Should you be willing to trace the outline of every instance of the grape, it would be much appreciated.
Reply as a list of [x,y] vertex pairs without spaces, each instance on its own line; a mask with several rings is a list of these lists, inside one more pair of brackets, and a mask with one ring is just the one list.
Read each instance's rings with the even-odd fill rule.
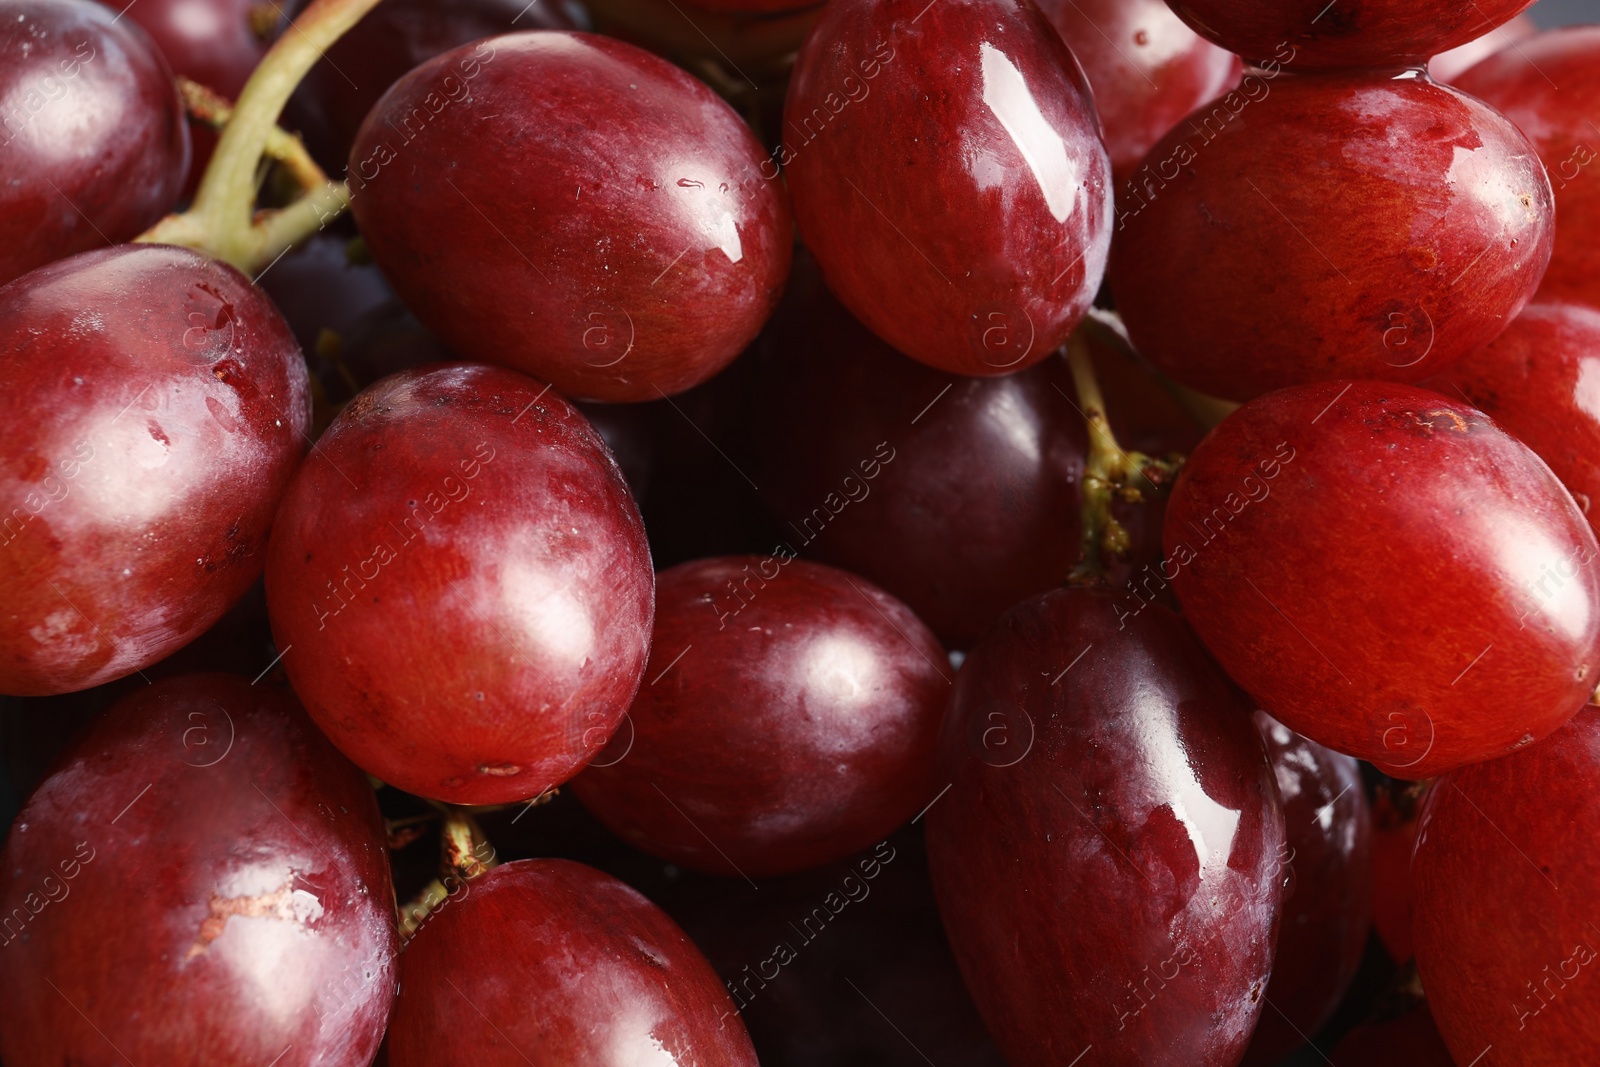
[[1550,256],[1555,218],[1548,180],[1526,137],[1490,107],[1417,74],[1286,77],[1256,73],[1216,104],[1203,107],[1154,147],[1130,186],[1121,186],[1110,280],[1134,345],[1161,370],[1200,392],[1241,401],[1278,387],[1337,378],[1371,378],[1415,382],[1441,371],[1494,338],[1531,298]]
[[800,871],[842,858],[875,842],[916,813],[932,797],[935,745],[951,677],[944,650],[910,610],[861,578],[781,552],[774,555],[706,560],[669,569],[658,577],[655,630],[644,684],[610,745],[572,785],[583,803],[621,838],[678,865],[728,875],[754,878]]
[[401,78],[369,115],[350,154],[355,216],[379,266],[418,318],[463,357],[507,364],[538,376],[575,398],[615,401],[649,400],[676,393],[715,375],[753,338],[777,301],[791,256],[788,208],[751,132],[706,86],[650,54],[606,37],[546,31],[497,37],[441,55]]
[[[1284,724],[1330,748],[1371,761],[1389,775],[1417,779],[1512,752],[1549,734],[1579,710],[1600,680],[1600,582],[1593,564],[1600,547],[1577,505],[1539,458],[1472,407],[1414,387],[1378,382],[1332,382],[1286,389],[1251,402],[1223,422],[1191,456],[1167,506],[1164,575],[1172,581],[1187,618],[1228,673]],[[1118,612],[1138,615],[1142,603],[1125,597]]]
[[7,0],[0,8],[0,125],[0,284],[70,254],[133,238],[175,206],[189,165],[190,136],[170,69],[145,32],[90,0]]
[[1430,790],[1413,862],[1417,963],[1439,1031],[1457,1063],[1469,1063],[1492,1045],[1491,1061],[1541,1067],[1592,1062],[1600,1055],[1600,998],[1584,981],[1597,958],[1591,908],[1600,886],[1600,868],[1586,845],[1600,828],[1600,795],[1594,787],[1600,770],[1600,716],[1587,710],[1546,740],[1508,758],[1451,771]]
[[363,769],[407,791],[453,803],[488,804],[527,799],[563,782],[605,746],[639,684],[648,648],[655,581],[638,513],[617,466],[597,434],[567,402],[536,381],[502,368],[457,364],[399,373],[362,392],[329,428],[285,497],[270,546],[266,585],[273,630],[292,684],[318,725]]
[[1012,373],[1048,358],[1083,317],[1101,282],[1111,237],[1110,171],[1087,83],[1064,43],[1032,4],[1011,0],[860,0],[826,6],[798,59],[785,107],[785,142],[777,157],[786,169],[800,235],[821,266],[829,287],[855,316],[896,349],[942,370],[976,377]]
[[652,1062],[756,1067],[756,1056],[729,997],[704,957],[667,916],[630,887],[589,867],[563,860],[524,860],[504,864],[473,881],[427,920],[401,958],[401,987],[389,1036],[389,1067],[476,1067],[486,1064],[557,1063],[625,1067]]
[[970,653],[957,679],[944,734],[944,772],[951,787],[928,813],[929,858],[941,912],[962,972],[995,1041],[1012,1067],[1069,1064],[1091,1047],[1096,1063],[1138,1065],[1167,1062],[1221,1067],[1238,1063],[1260,1013],[1273,957],[1286,852],[1283,815],[1271,768],[1245,704],[1174,613],[1155,605],[1123,625],[1107,592],[1068,588],[1023,603],[1006,615]]
[[242,1063],[366,1067],[375,1053],[395,993],[398,948],[383,827],[365,778],[329,746],[286,692],[216,674],[182,676],[141,689],[97,720],[29,800],[7,842],[0,871],[0,939],[7,963],[0,971],[0,994],[9,1008],[0,1020],[0,1053],[11,1067],[69,1063],[199,1065]]
[[165,657],[209,629],[262,573],[269,524],[305,448],[310,411],[305,366],[289,329],[270,301],[233,267],[183,248],[123,244],[39,268],[0,290],[0,422],[0,692],[32,696],[83,689],[134,673]]

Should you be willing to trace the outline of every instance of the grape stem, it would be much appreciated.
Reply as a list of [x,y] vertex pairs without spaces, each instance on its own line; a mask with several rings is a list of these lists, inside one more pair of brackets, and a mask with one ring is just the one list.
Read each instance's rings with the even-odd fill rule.
[[441,834],[442,875],[428,883],[411,902],[400,909],[399,932],[402,943],[410,940],[432,914],[442,906],[453,894],[500,863],[498,856],[474,818],[465,808],[446,806]]
[[[275,126],[268,133],[265,148],[265,155],[283,166],[302,191],[318,189],[329,182],[327,175],[308,153],[300,139]],[[234,106],[226,97],[186,77],[178,76],[175,80],[189,116],[217,130],[225,129],[233,114]]]
[[1169,485],[1183,464],[1182,456],[1159,458],[1122,449],[1113,433],[1093,363],[1091,340],[1131,352],[1131,347],[1119,331],[1114,316],[1092,312],[1066,342],[1065,351],[1089,437],[1082,484],[1081,515],[1081,555],[1067,582],[1074,585],[1100,585],[1106,583],[1108,559],[1126,555],[1132,543],[1128,533],[1111,512],[1114,502],[1138,503]]
[[143,242],[177,244],[206,252],[252,275],[274,262],[283,252],[316,232],[348,207],[351,195],[344,183],[325,180],[285,209],[256,212],[257,173],[263,154],[270,155],[278,118],[298,84],[321,57],[348,30],[381,0],[314,0],[273,44],[249,79],[224,126],[214,154],[189,211],[167,217],[136,240]]

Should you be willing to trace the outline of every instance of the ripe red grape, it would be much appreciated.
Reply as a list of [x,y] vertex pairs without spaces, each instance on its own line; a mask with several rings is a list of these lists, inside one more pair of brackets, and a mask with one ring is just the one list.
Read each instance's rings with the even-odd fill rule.
[[1117,304],[1136,347],[1163,371],[1199,391],[1239,401],[1282,386],[1347,376],[1418,382],[1493,339],[1533,295],[1551,251],[1555,221],[1549,183],[1526,136],[1483,103],[1422,77],[1363,74],[1270,79],[1258,72],[1216,105],[1202,108],[1155,146],[1120,203],[1111,273]]
[[141,689],[98,719],[30,799],[7,842],[0,870],[0,937],[6,965],[0,969],[0,1053],[11,1067],[69,1063],[195,1065],[234,1063],[366,1067],[376,1051],[395,991],[397,946],[390,875],[378,809],[366,779],[330,746],[285,691],[215,674],[182,676]]
[[1358,761],[1330,750],[1295,733],[1260,710],[1254,718],[1265,740],[1283,801],[1286,832],[1286,880],[1277,950],[1265,998],[1268,1003],[1242,1064],[1248,1067],[1273,1067],[1329,1022],[1357,971],[1369,936],[1373,892],[1371,826]]
[[1164,0],[1044,0],[1039,5],[1084,68],[1104,130],[1108,154],[1118,183],[1130,178],[1151,147],[1197,107],[1212,100],[1239,81],[1242,65],[1235,55],[1204,40],[1178,18]]
[[467,885],[426,921],[401,958],[401,986],[388,1039],[390,1067],[480,1067],[485,1064],[583,1064],[595,1067],[632,1067],[648,1063],[756,1067],[756,1056],[728,994],[699,950],[665,914],[629,886],[587,866],[563,860],[522,860],[500,865]]
[[613,401],[650,400],[687,389],[720,371],[753,338],[776,303],[792,256],[788,208],[751,131],[708,87],[657,57],[610,38],[544,31],[503,36],[446,53],[411,72],[390,89],[362,127],[349,162],[355,214],[377,263],[418,318],[465,358],[503,363],[539,376],[572,397]]
[[128,245],[93,251],[39,269],[0,289],[0,375],[9,385],[0,395],[0,692],[27,695],[81,690],[134,672],[167,656],[213,625],[262,573],[269,524],[304,450],[310,409],[304,362],[288,328],[270,301],[239,272],[202,254],[166,246]]
[[1600,1056],[1600,985],[1592,982],[1600,941],[1593,922],[1593,904],[1600,891],[1600,862],[1589,847],[1600,827],[1600,715],[1586,710],[1545,741],[1507,758],[1450,772],[1430,790],[1413,862],[1415,901],[1414,923],[1418,968],[1439,1030],[1457,1063],[1483,1062],[1541,1067],[1595,1062]]
[[564,781],[605,744],[638,687],[648,648],[654,579],[642,524],[620,472],[598,435],[572,406],[541,384],[507,369],[458,364],[396,374],[360,394],[330,427],[284,498],[268,554],[267,593],[272,626],[294,689],[335,744],[369,773],[410,792],[454,803],[491,804],[530,798]]
[[231,100],[236,99],[270,44],[269,34],[276,26],[280,12],[269,6],[264,9],[270,17],[263,23],[261,0],[134,0],[99,0],[108,7],[132,20],[148,33],[173,71],[217,92]]
[[762,877],[809,869],[847,856],[880,839],[917,812],[933,795],[935,748],[951,673],[943,647],[908,608],[861,578],[815,563],[796,560],[790,551],[766,557],[734,557],[684,564],[663,572],[658,578],[656,619],[646,680],[610,746],[573,783],[573,791],[597,817],[624,840],[681,866],[733,876]]
[[166,63],[143,31],[90,0],[7,0],[0,27],[0,199],[0,284],[37,267],[77,252],[133,238],[170,211],[180,194],[189,162],[190,142],[182,105]]
[[[1286,389],[1251,402],[1220,424],[1191,456],[1167,503],[1165,576],[1172,581],[1189,621],[1228,673],[1286,725],[1330,748],[1368,760],[1390,775],[1422,779],[1465,764],[1506,755],[1550,733],[1578,711],[1600,680],[1600,579],[1593,565],[1600,547],[1577,505],[1538,457],[1478,411],[1423,389],[1381,382],[1331,382]],[[1140,603],[1125,601],[1119,610],[1136,614]]]
[[1033,5],[1015,0],[863,0],[826,6],[796,63],[785,108],[785,143],[779,152],[793,196],[797,227],[836,296],[868,327],[905,354],[952,373],[988,377],[1013,372],[1048,358],[1082,318],[1101,283],[1111,236],[1110,170],[1087,82],[1063,41]]
[[1140,1066],[1161,1062],[1218,1067],[1237,1064],[1256,1024],[1271,968],[1285,855],[1284,819],[1271,769],[1244,702],[1174,613],[1155,605],[1131,620],[1119,620],[1109,593],[1069,588],[1023,603],[1006,615],[970,653],[956,682],[943,742],[948,791],[927,815],[930,864],[943,918],[962,971],[994,1038],[1012,1067],[1060,1067],[1092,1048],[1095,1063]]
[[1256,61],[1271,56],[1286,44],[1295,50],[1295,64],[1308,68],[1400,68],[1417,65],[1431,57],[1477,38],[1529,8],[1535,0],[1435,0],[1427,5],[1401,0],[1172,0],[1173,9],[1200,33],[1222,47]]
[[1559,220],[1553,257],[1539,294],[1542,300],[1572,299],[1600,307],[1600,250],[1593,236],[1600,231],[1600,136],[1594,125],[1594,101],[1600,92],[1600,26],[1579,26],[1546,32],[1496,54],[1456,78],[1457,86],[1496,107],[1528,135],[1550,175]]
[[1592,523],[1600,522],[1600,512],[1592,506],[1600,497],[1600,398],[1593,394],[1600,379],[1600,310],[1576,304],[1539,304],[1528,307],[1494,343],[1471,355],[1448,372],[1423,384],[1451,398],[1465,398],[1539,454],[1573,495]]

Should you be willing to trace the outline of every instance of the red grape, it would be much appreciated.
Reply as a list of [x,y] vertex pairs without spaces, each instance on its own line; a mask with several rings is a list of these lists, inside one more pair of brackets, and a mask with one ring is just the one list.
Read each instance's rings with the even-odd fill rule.
[[930,866],[945,925],[968,986],[1011,1067],[1060,1067],[1092,1048],[1094,1064],[1236,1065],[1256,1024],[1272,965],[1285,845],[1283,813],[1263,745],[1238,694],[1174,613],[1158,606],[1124,621],[1105,592],[1069,588],[1023,603],[1005,616],[968,655],[956,682],[943,742],[950,793],[935,802],[928,816]]
[[756,1067],[756,1056],[729,996],[699,950],[665,914],[627,885],[591,868],[565,860],[522,860],[499,866],[471,882],[426,921],[401,958],[401,985],[388,1040],[390,1067],[483,1067],[487,1065],[564,1064],[621,1067],[649,1064],[704,1064],[719,1067]]
[[549,31],[503,36],[441,55],[400,79],[369,116],[350,155],[354,212],[375,259],[406,303],[450,347],[468,358],[500,362],[540,376],[568,395],[588,399],[637,402],[683,391],[720,371],[753,338],[778,300],[791,255],[790,222],[780,187],[762,172],[763,153],[747,126],[709,88],[663,60],[607,37]]
[[[1480,412],[1422,389],[1381,382],[1331,382],[1286,389],[1251,402],[1220,424],[1191,456],[1168,501],[1164,576],[1172,581],[1186,616],[1224,668],[1276,718],[1319,743],[1372,762],[1387,774],[1422,779],[1467,763],[1503,756],[1548,734],[1577,712],[1600,680],[1600,579],[1592,564],[1600,548],[1577,506],[1542,462]],[[1136,614],[1142,605],[1128,598],[1118,611]]]
[[1594,901],[1600,893],[1600,862],[1589,845],[1600,831],[1600,715],[1587,710],[1540,744],[1505,759],[1453,771],[1435,784],[1429,795],[1413,862],[1415,902],[1414,923],[1418,967],[1437,1026],[1457,1063],[1518,1064],[1527,1067],[1561,1067],[1600,1060],[1600,986],[1592,981],[1600,937],[1592,921]]
[[166,63],[143,31],[90,0],[8,0],[0,24],[0,98],[7,102],[0,116],[0,283],[8,282],[32,269],[80,251],[134,238],[175,206],[189,165],[190,143],[182,105]]
[[1111,272],[1118,305],[1136,347],[1163,371],[1200,392],[1241,400],[1281,386],[1346,377],[1419,381],[1493,339],[1533,295],[1552,248],[1554,217],[1549,182],[1524,134],[1484,104],[1419,75],[1326,75],[1272,80],[1254,73],[1235,92],[1191,117],[1154,148],[1120,208]]
[[189,675],[146,687],[109,710],[71,750],[29,801],[7,842],[0,871],[5,967],[0,969],[0,1052],[11,1067],[69,1063],[195,1065],[278,1063],[279,1067],[366,1067],[377,1049],[395,990],[397,946],[390,875],[377,805],[366,779],[326,743],[286,692],[225,675]]
[[1535,0],[1435,0],[1425,5],[1406,0],[1171,0],[1174,10],[1204,36],[1223,47],[1254,61],[1270,57],[1286,44],[1295,50],[1295,64],[1309,68],[1398,68],[1417,65],[1433,56],[1477,38],[1529,8]]
[[656,621],[645,682],[611,744],[573,783],[573,791],[597,817],[624,840],[681,866],[733,876],[762,877],[809,869],[847,856],[880,839],[917,812],[932,797],[936,742],[951,674],[944,650],[908,608],[860,578],[782,553],[767,557],[732,557],[685,564],[663,572],[658,579]]
[[1600,497],[1600,396],[1594,392],[1600,384],[1600,310],[1575,304],[1540,304],[1529,306],[1497,340],[1436,379],[1422,383],[1447,396],[1465,398],[1538,453],[1571,492],[1592,523],[1600,522],[1593,505]]
[[785,106],[786,143],[779,152],[792,192],[798,229],[834,292],[856,317],[900,351],[940,369],[967,375],[995,377],[1047,359],[1083,317],[1102,281],[1111,235],[1110,171],[1087,83],[1065,44],[1033,5],[1016,0],[858,0],[827,5],[799,56]]
[[1043,0],[1039,5],[1084,67],[1104,129],[1109,157],[1118,183],[1130,178],[1150,148],[1193,110],[1239,82],[1242,67],[1237,57],[1199,37],[1175,15],[1165,0]]
[[122,0],[99,0],[136,23],[149,34],[175,73],[189,78],[231,100],[236,99],[270,44],[266,31],[275,28],[280,11],[274,10],[275,4],[264,8],[271,20],[262,27],[262,0]]
[[145,668],[197,637],[218,620],[261,574],[272,515],[303,453],[309,410],[305,364],[288,328],[270,301],[239,272],[202,254],[166,246],[126,245],[95,251],[38,269],[0,289],[0,375],[10,386],[0,394],[0,629],[0,692],[29,695],[85,689]]
[[273,629],[295,690],[336,745],[367,771],[409,792],[454,803],[491,804],[530,798],[566,780],[604,745],[638,687],[649,645],[654,578],[639,516],[616,463],[588,422],[549,388],[511,371],[478,365],[453,365],[396,374],[360,394],[331,426],[285,496],[268,553],[267,594]]
[[1553,256],[1540,293],[1541,300],[1573,299],[1600,307],[1600,251],[1593,236],[1600,231],[1600,136],[1594,124],[1594,102],[1600,91],[1600,26],[1577,26],[1544,33],[1498,53],[1457,77],[1459,87],[1496,107],[1528,135],[1550,175],[1559,219]]
[[1266,742],[1284,805],[1287,850],[1287,875],[1276,956],[1265,998],[1268,1003],[1242,1063],[1248,1067],[1270,1067],[1307,1042],[1334,1014],[1361,961],[1369,933],[1373,892],[1371,826],[1358,762],[1297,734],[1259,710],[1254,719]]

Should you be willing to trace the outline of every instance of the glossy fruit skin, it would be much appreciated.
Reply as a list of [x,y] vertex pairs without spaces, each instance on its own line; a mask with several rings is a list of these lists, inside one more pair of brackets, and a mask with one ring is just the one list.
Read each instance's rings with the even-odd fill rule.
[[1551,253],[1555,220],[1549,181],[1524,135],[1486,105],[1418,74],[1283,76],[1250,75],[1236,92],[1199,111],[1158,143],[1121,199],[1110,275],[1117,302],[1136,347],[1171,377],[1206,394],[1242,401],[1278,387],[1348,376],[1419,382],[1493,339],[1531,298]]
[[389,1035],[390,1067],[476,1067],[538,1063],[628,1067],[643,1063],[705,1067],[756,1067],[756,1056],[728,994],[704,957],[676,924],[635,890],[603,873],[568,860],[518,860],[489,870],[428,919],[401,957],[401,989]]
[[261,0],[138,0],[133,6],[117,0],[99,0],[115,11],[123,13],[147,32],[174,72],[235,100],[271,42],[256,31],[255,21]]
[[[288,109],[296,128],[302,132],[313,155],[333,172],[343,169],[361,124],[388,87],[411,70],[442,53],[481,39],[519,30],[578,29],[572,4],[549,0],[532,5],[514,0],[384,0],[333,46],[303,81]],[[308,0],[285,6],[296,12],[308,6]]]
[[142,30],[89,0],[8,0],[0,26],[0,98],[9,102],[0,118],[0,284],[73,253],[134,238],[175,206],[189,164],[190,144],[183,110],[167,64]]
[[1600,497],[1600,398],[1594,397],[1594,383],[1600,375],[1600,310],[1576,304],[1536,303],[1525,310],[1496,341],[1424,385],[1452,398],[1465,398],[1540,455],[1572,494],[1593,523],[1600,521],[1600,511],[1593,506]]
[[398,946],[382,822],[367,780],[325,741],[286,691],[227,675],[186,675],[143,688],[108,711],[73,747],[28,802],[6,844],[0,886],[6,920],[0,986],[9,1009],[0,1023],[0,1050],[8,1065],[159,1063],[178,1066],[277,1062],[298,1067],[366,1067],[378,1046],[394,995]]
[[1299,735],[1259,710],[1254,720],[1266,743],[1283,803],[1286,830],[1285,885],[1277,951],[1265,998],[1268,1003],[1242,1063],[1254,1067],[1273,1067],[1319,1031],[1337,1009],[1361,962],[1370,927],[1373,894],[1371,824],[1358,762]]
[[969,989],[1008,1063],[1015,1067],[1068,1064],[1091,1044],[1098,1063],[1236,1065],[1262,1011],[1278,923],[1284,821],[1273,774],[1245,703],[1174,613],[1154,606],[1121,628],[1109,593],[1066,588],[1016,606],[969,654],[956,681],[942,744],[950,791],[927,814],[930,867],[944,922]]
[[1484,34],[1447,52],[1436,55],[1428,63],[1429,74],[1436,82],[1453,84],[1466,71],[1500,50],[1539,34],[1539,24],[1529,15],[1523,14]]
[[1272,55],[1285,43],[1295,48],[1298,69],[1357,68],[1396,68],[1412,66],[1483,35],[1529,8],[1535,0],[1441,0],[1422,6],[1406,0],[1352,0],[1329,7],[1325,0],[1172,0],[1173,9],[1195,30],[1223,48],[1255,61]]
[[1239,58],[1203,39],[1178,18],[1164,0],[1044,0],[1039,5],[1085,70],[1104,129],[1106,146],[1118,185],[1129,178],[1154,144],[1199,106],[1212,100],[1239,82],[1242,71]]
[[[952,648],[966,649],[1013,604],[1061,585],[1082,552],[1079,516],[1086,434],[1069,368],[1059,357],[1002,378],[961,378],[904,358],[865,328],[824,291],[802,300],[775,321],[772,356],[764,362],[750,410],[758,460],[752,474],[790,547],[867,577],[907,604]],[[1188,451],[1201,437],[1195,425],[1149,373],[1092,339],[1092,354],[1121,446],[1155,455]],[[1113,567],[1111,585],[1119,587],[1159,561],[1164,495],[1116,511],[1134,541],[1129,564]]]
[[1576,503],[1534,454],[1476,410],[1423,389],[1382,382],[1331,382],[1286,389],[1251,402],[1221,423],[1191,456],[1167,503],[1165,574],[1171,578],[1187,619],[1230,675],[1281,722],[1331,748],[1370,761],[1388,775],[1419,780],[1471,762],[1501,757],[1554,731],[1586,702],[1600,668],[1600,583],[1593,564],[1600,548]]
[[925,0],[863,0],[826,6],[798,58],[785,107],[786,142],[776,157],[785,166],[800,235],[819,263],[830,288],[856,317],[901,352],[951,373],[986,377],[1014,372],[1048,358],[1080,321],[1101,284],[1111,236],[1110,170],[1087,82],[1065,44],[1033,5],[1019,0],[956,0],[927,7]]
[[642,524],[616,463],[593,428],[553,390],[512,371],[480,365],[454,364],[395,374],[360,394],[325,433],[284,499],[269,548],[267,598],[274,632],[293,686],[320,727],[362,769],[409,792],[460,805],[525,800],[563,782],[600,749],[628,708],[644,669],[653,612],[654,576]]
[[656,622],[646,680],[611,744],[572,784],[589,810],[623,840],[683,867],[738,877],[759,878],[806,870],[843,858],[881,839],[920,810],[933,796],[937,740],[952,673],[944,648],[907,607],[858,576],[781,553],[766,557],[733,557],[682,564],[658,576]]
[[418,318],[464,357],[502,363],[536,375],[575,399],[646,401],[682,391],[720,371],[754,337],[778,300],[792,255],[788,206],[753,135],[734,111],[702,83],[664,61],[619,41],[588,34],[544,31],[501,36],[438,56],[394,85],[364,123],[350,158],[354,212],[377,263]]
[[[1600,26],[1578,26],[1546,32],[1491,56],[1457,78],[1457,86],[1496,107],[1528,135],[1550,175],[1559,219],[1554,253],[1539,296],[1547,300],[1572,299],[1600,307],[1600,252],[1587,237],[1600,228],[1600,141],[1591,125],[1592,102],[1600,91]],[[1552,88],[1546,76],[1560,85]]]
[[151,245],[125,245],[89,252],[39,269],[0,290],[0,432],[0,671],[0,692],[32,696],[83,689],[133,673],[187,644],[215,623],[261,574],[271,519],[305,448],[309,403],[304,362],[288,328],[269,300],[235,269],[191,250]]
[[1600,993],[1583,979],[1596,960],[1599,938],[1591,923],[1593,902],[1600,891],[1600,862],[1585,845],[1600,828],[1600,716],[1587,709],[1550,738],[1511,757],[1451,772],[1430,791],[1413,863],[1417,962],[1435,1020],[1457,1063],[1469,1063],[1491,1043],[1495,1050],[1482,1062],[1537,1067],[1593,1062],[1600,1056]]

